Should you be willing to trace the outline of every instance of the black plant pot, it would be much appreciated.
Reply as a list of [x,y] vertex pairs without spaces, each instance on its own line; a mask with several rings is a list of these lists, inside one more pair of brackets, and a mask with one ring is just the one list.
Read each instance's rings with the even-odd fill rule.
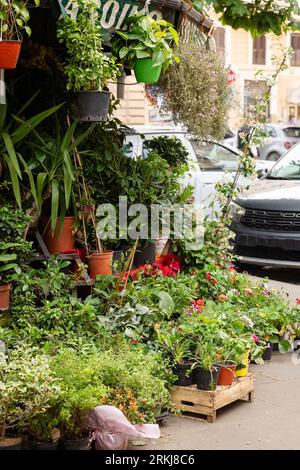
[[36,450],[40,451],[44,450],[48,451],[54,451],[58,450],[58,442],[46,442],[32,441],[28,441],[28,446],[30,450]]
[[262,356],[262,359],[265,361],[270,361],[272,356],[272,347],[266,347]]
[[217,385],[220,372],[221,368],[218,364],[212,370],[201,368],[203,367],[197,367],[196,370],[196,380],[197,388],[201,390],[215,390]]
[[272,348],[273,352],[275,352],[279,351],[279,343],[272,343]]
[[77,105],[74,111],[76,118],[81,121],[94,122],[105,121],[107,118],[110,102],[110,92],[104,91],[82,91],[77,93]]
[[88,450],[88,437],[84,437],[86,438],[80,438],[76,439],[66,440],[61,441],[60,445],[59,446],[59,450]]
[[142,247],[138,248],[135,254],[134,259],[134,265],[137,266],[143,265],[147,263],[151,263],[150,264],[154,263],[155,259],[155,243],[153,243],[149,241],[147,241],[144,247]]
[[187,375],[188,370],[190,369],[192,364],[190,363],[185,363],[181,364],[177,363],[173,370],[173,374],[177,375],[178,379],[175,383],[176,385],[183,386],[188,386],[192,385],[193,381],[193,379],[192,381],[193,376],[192,372]]

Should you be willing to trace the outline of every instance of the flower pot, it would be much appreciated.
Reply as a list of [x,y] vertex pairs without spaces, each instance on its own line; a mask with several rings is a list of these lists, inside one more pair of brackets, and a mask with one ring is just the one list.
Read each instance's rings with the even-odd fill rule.
[[186,363],[177,363],[173,370],[174,375],[178,376],[178,380],[176,380],[175,384],[181,386],[188,386],[192,385],[192,379],[193,375],[191,371],[189,375],[187,375],[187,373],[190,369],[192,364],[188,362],[184,362]]
[[30,441],[28,441],[28,445],[30,450],[46,450],[53,451],[58,450],[58,442],[51,442],[53,441],[47,442],[32,441],[34,440]]
[[9,307],[10,294],[11,284],[6,284],[4,285],[0,285],[0,311],[3,311],[8,309]]
[[0,439],[0,451],[5,450],[22,450],[22,442],[23,442],[22,438],[18,437],[7,437],[3,439]]
[[73,226],[75,221],[75,217],[65,217],[62,224],[60,232],[58,233],[59,226],[59,222],[60,218],[58,218],[55,230],[53,237],[51,231],[50,222],[47,229],[45,238],[48,249],[50,254],[61,253],[66,253],[74,251],[75,247],[75,242],[72,230],[73,230]]
[[89,258],[89,273],[91,278],[96,278],[97,275],[103,275],[112,274],[112,264],[113,252],[111,251],[105,251],[101,253],[93,253]]
[[81,121],[96,122],[102,121],[106,120],[109,111],[110,99],[110,92],[104,91],[80,91],[77,95],[77,103],[75,112],[76,118]]
[[262,356],[262,359],[265,361],[269,361],[271,360],[272,352],[272,348],[271,346],[267,346],[264,350],[264,352]]
[[243,353],[242,361],[243,367],[235,371],[235,377],[246,377],[248,374],[249,353],[249,352],[250,351],[247,351]]
[[153,243],[149,241],[147,241],[144,247],[138,248],[135,254],[134,259],[134,265],[137,267],[144,264],[148,263],[152,264],[155,260],[155,249],[156,251],[155,243]]
[[272,351],[274,352],[278,352],[279,350],[279,343],[272,343]]
[[162,68],[162,65],[154,66],[154,61],[155,60],[146,58],[147,59],[137,59],[137,60],[134,67],[134,71],[137,82],[148,83],[155,83],[159,80]]
[[70,439],[66,439],[62,440],[59,446],[59,450],[88,450],[88,436],[84,438]]
[[228,386],[232,385],[233,380],[235,376],[234,374],[236,370],[236,364],[232,362],[225,362],[225,363],[221,365],[220,373],[217,385]]
[[4,41],[0,41],[0,69],[12,69],[16,68],[21,48],[22,42],[20,41],[10,41],[2,40]]
[[219,365],[215,365],[213,369],[209,370],[210,369],[205,369],[201,367],[197,367],[196,370],[196,380],[197,388],[201,390],[215,390],[217,385],[220,372],[220,368],[221,369]]

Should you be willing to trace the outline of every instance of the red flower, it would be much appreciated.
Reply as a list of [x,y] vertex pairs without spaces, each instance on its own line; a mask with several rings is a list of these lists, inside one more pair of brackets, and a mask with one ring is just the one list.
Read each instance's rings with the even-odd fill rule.
[[138,340],[133,339],[129,341],[131,342],[129,343],[133,344],[137,344],[138,342]]
[[228,267],[228,270],[233,271],[235,271],[235,266],[232,265]]
[[208,272],[206,272],[206,278],[209,282],[211,279],[211,274]]
[[296,303],[299,304],[300,304],[300,298],[296,298]]
[[205,301],[202,299],[200,299],[193,302],[193,303],[197,305],[204,306],[205,306]]
[[218,282],[214,279],[211,280],[213,281],[211,281],[213,285],[216,285],[217,283]]

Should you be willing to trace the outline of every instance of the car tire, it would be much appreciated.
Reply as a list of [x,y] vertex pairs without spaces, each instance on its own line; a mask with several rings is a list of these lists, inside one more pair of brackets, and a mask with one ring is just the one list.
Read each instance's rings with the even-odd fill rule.
[[280,157],[280,155],[276,152],[272,152],[268,154],[266,158],[268,159],[266,160],[273,161],[277,161]]

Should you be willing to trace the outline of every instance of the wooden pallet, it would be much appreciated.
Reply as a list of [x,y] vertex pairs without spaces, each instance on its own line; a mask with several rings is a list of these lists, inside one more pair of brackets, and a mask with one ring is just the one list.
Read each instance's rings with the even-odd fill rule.
[[248,377],[237,378],[235,382],[230,386],[217,386],[216,390],[212,391],[206,391],[197,389],[196,385],[192,385],[187,387],[179,386],[173,386],[171,393],[171,400],[175,407],[184,412],[190,412],[207,416],[207,421],[211,423],[216,422],[216,414],[217,410],[231,403],[244,398],[248,395],[248,402],[254,402],[254,374],[248,374]]

